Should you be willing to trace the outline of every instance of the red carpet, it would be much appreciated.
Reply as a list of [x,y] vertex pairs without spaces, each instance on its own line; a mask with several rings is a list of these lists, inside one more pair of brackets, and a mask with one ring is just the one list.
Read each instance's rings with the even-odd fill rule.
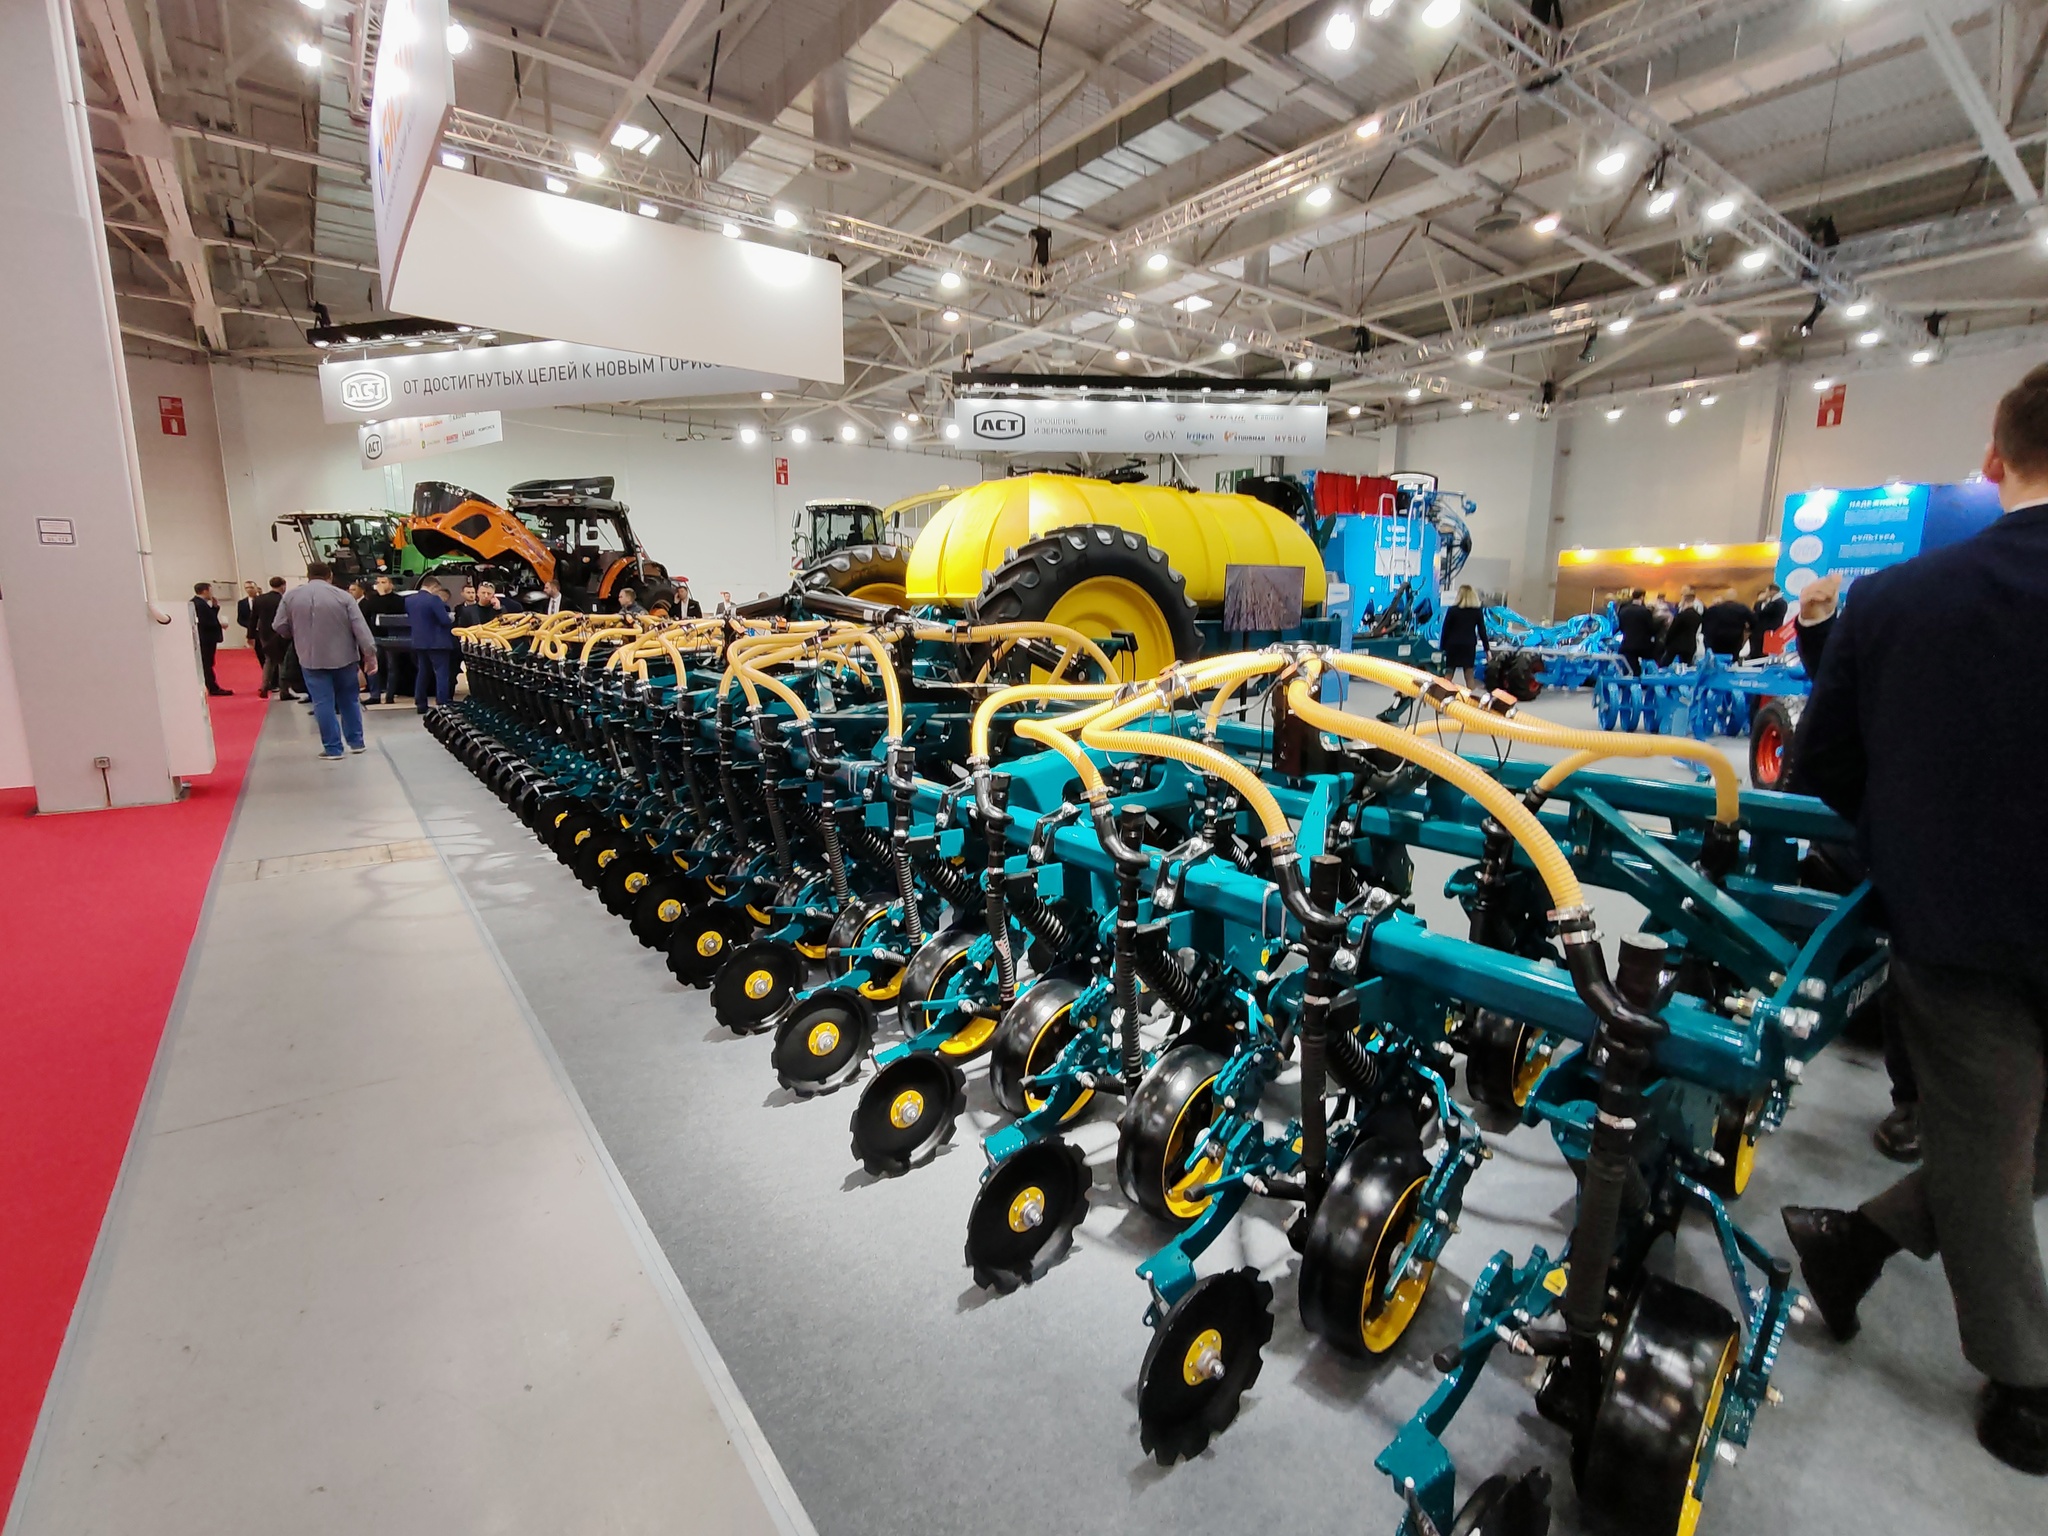
[[0,925],[6,958],[0,972],[0,1220],[0,1514],[8,1506],[133,1125],[202,905],[264,717],[256,662],[245,650],[222,650],[218,676],[237,696],[211,700],[218,764],[179,805],[35,818],[32,790],[0,790]]

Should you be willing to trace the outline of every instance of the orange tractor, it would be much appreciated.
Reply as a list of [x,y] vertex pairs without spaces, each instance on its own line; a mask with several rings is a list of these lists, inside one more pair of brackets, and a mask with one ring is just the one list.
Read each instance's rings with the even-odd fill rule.
[[632,589],[642,607],[673,599],[675,588],[663,565],[650,559],[631,528],[627,506],[613,498],[614,478],[608,477],[526,481],[510,487],[503,507],[473,492],[446,482],[426,481],[415,486],[413,513],[401,526],[401,537],[428,560],[450,560],[436,570],[440,576],[491,581],[521,606],[537,599],[544,582],[552,580],[560,584],[565,607],[585,612],[616,608],[621,590]]

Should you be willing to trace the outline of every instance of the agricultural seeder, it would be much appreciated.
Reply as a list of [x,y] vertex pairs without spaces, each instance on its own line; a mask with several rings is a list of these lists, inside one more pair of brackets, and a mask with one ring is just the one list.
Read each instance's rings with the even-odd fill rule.
[[1617,731],[1686,732],[1703,741],[1719,736],[1746,736],[1750,739],[1751,782],[1760,788],[1781,789],[1786,778],[1798,719],[1811,684],[1795,651],[1746,662],[1731,662],[1709,652],[1695,665],[1664,668],[1648,662],[1637,676],[1620,667],[1593,680],[1595,713],[1603,729]]
[[[665,627],[574,615],[502,621],[465,634],[472,697],[429,725],[739,1033],[773,1033],[772,1069],[796,1096],[850,1092],[852,1156],[878,1175],[909,1174],[955,1134],[969,1068],[982,1060],[1005,1121],[983,1138],[984,1172],[963,1228],[974,1281],[997,1291],[1047,1280],[1088,1208],[1095,1180],[1068,1129],[1114,1105],[1117,1189],[1161,1234],[1137,1272],[1150,1336],[1139,1367],[1140,1434],[1162,1464],[1196,1453],[1233,1420],[1271,1336],[1273,1287],[1256,1269],[1204,1267],[1204,1255],[1254,1201],[1284,1217],[1304,1326],[1341,1353],[1384,1356],[1410,1329],[1495,1139],[1517,1125],[1547,1127],[1580,1184],[1564,1245],[1491,1256],[1434,1358],[1441,1383],[1377,1458],[1406,1505],[1405,1532],[1537,1532],[1547,1528],[1547,1472],[1487,1477],[1461,1503],[1445,1430],[1501,1351],[1539,1363],[1538,1412],[1562,1431],[1582,1508],[1605,1531],[1691,1532],[1714,1469],[1749,1441],[1796,1298],[1789,1269],[1731,1216],[1762,1134],[1781,1122],[1801,1068],[1882,985],[1887,953],[1862,887],[1844,896],[1801,882],[1803,845],[1847,834],[1816,802],[1741,791],[1721,754],[1686,738],[1560,728],[1397,663],[1295,639],[1137,672],[1134,653],[1162,639],[1068,618],[939,617],[800,584],[785,598]],[[1692,1213],[1727,1268],[1726,1299],[1677,1284],[1653,1261]],[[1433,930],[1413,909],[1415,850],[1453,856],[1464,932]],[[1589,890],[1628,894],[1648,915],[1609,955],[1595,927]],[[1703,783],[1636,779],[1595,765],[1657,756],[1698,764]],[[1336,675],[1392,700],[1377,716],[1324,703]]]

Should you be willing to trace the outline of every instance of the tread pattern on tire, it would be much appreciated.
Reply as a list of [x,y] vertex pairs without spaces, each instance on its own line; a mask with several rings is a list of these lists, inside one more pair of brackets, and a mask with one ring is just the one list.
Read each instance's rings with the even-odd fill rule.
[[806,567],[798,575],[798,585],[809,590],[825,589],[845,593],[876,583],[904,584],[910,555],[907,547],[893,544],[863,544],[847,546]]
[[1197,607],[1187,594],[1185,579],[1144,536],[1113,524],[1085,524],[1053,530],[1007,553],[1004,565],[985,574],[981,592],[966,604],[967,618],[974,623],[1032,622],[1045,620],[1062,595],[1080,582],[1095,577],[1117,577],[1131,582],[1155,599],[1173,636],[1176,658],[1189,661],[1198,653]]

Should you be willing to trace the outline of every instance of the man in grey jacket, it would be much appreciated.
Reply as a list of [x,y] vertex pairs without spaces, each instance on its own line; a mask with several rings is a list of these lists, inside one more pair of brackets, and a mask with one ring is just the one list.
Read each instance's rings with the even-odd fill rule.
[[365,747],[359,692],[360,679],[376,664],[375,644],[357,603],[346,592],[332,584],[332,568],[322,561],[308,564],[306,584],[286,593],[272,622],[275,633],[293,643],[321,736],[323,761],[340,761],[345,740],[348,752],[362,753]]

